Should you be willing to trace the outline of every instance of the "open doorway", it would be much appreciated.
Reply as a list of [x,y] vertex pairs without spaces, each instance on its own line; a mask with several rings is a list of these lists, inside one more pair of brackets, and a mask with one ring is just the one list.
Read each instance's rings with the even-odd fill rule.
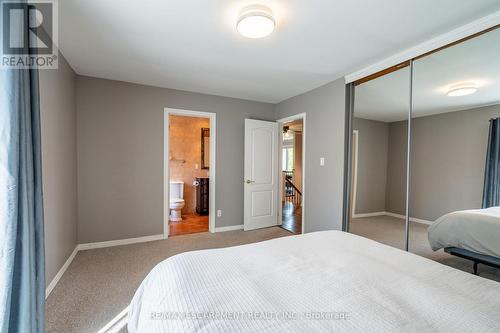
[[280,134],[280,203],[281,210],[280,219],[281,227],[295,234],[300,234],[304,232],[303,206],[304,204],[304,174],[305,167],[304,163],[305,149],[305,114],[301,114],[295,116],[279,120]]
[[213,188],[215,171],[214,151],[215,145],[214,136],[215,114],[182,110],[165,109],[165,156],[164,213],[165,224],[164,231],[165,236],[174,236],[195,233],[213,231]]

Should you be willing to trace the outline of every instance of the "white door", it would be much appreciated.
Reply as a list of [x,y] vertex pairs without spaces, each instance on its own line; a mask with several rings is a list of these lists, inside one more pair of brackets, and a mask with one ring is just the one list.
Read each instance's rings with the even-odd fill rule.
[[278,178],[277,180],[278,168],[277,160],[278,156],[278,124],[273,122],[245,119],[245,134],[244,187],[244,230],[249,230],[267,227],[277,225]]

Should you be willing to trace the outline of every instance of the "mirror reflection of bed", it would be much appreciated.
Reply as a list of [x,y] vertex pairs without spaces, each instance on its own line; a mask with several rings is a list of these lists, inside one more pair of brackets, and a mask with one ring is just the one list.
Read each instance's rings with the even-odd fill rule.
[[500,120],[500,86],[500,31],[498,29],[415,60],[413,64],[413,100],[410,154],[410,179],[407,183],[408,123],[410,92],[410,65],[356,86],[353,118],[352,179],[350,232],[405,250],[406,192],[408,188],[410,224],[408,246],[409,251],[463,270],[473,272],[473,262],[479,262],[479,275],[500,281],[500,208],[483,209],[500,205]]

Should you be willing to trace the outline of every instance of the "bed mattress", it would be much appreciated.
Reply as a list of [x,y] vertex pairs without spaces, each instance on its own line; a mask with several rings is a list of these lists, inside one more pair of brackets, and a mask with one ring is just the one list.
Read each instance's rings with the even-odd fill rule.
[[468,250],[476,253],[488,255],[500,258],[500,207],[493,207],[484,209],[458,211],[447,214],[436,220],[428,229],[428,236],[430,244],[433,250],[449,247],[456,247]]
[[361,332],[500,332],[500,284],[376,242],[356,235],[337,231],[325,231],[281,238],[254,244],[218,249],[188,252],[171,257],[157,265],[142,282],[129,307],[128,330],[135,332]]

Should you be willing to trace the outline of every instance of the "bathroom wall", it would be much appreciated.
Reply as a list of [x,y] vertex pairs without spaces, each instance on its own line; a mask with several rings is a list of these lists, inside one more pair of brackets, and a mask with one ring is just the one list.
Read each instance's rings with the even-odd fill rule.
[[[210,118],[203,118],[184,116],[170,115],[170,180],[175,181],[184,181],[184,194],[185,206],[182,210],[182,214],[195,213],[196,203],[195,188],[192,184],[196,177],[208,177],[208,169],[201,169],[201,128],[210,128]],[[184,160],[184,163],[176,160]]]

